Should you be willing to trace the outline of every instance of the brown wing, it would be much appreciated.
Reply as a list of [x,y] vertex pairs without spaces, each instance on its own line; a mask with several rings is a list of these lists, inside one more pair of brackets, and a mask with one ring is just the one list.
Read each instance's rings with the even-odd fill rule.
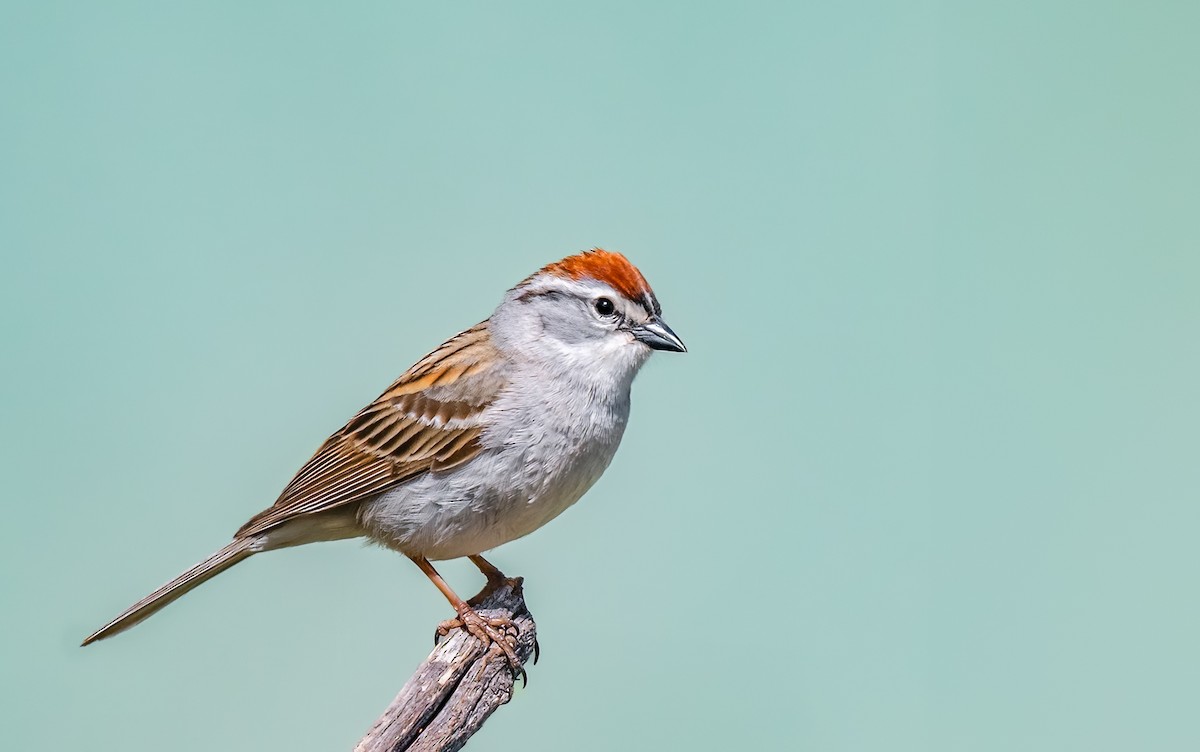
[[237,533],[238,537],[257,534],[296,517],[327,511],[359,500],[425,472],[453,467],[472,458],[479,450],[478,437],[483,430],[478,417],[505,386],[498,352],[492,342],[486,321],[452,338],[412,367],[375,400],[330,437],[289,483],[273,506],[252,518]]

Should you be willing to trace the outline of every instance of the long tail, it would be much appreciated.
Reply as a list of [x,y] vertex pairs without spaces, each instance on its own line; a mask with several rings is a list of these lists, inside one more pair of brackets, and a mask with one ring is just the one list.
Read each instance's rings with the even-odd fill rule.
[[135,625],[214,576],[254,554],[255,539],[237,539],[131,606],[114,619],[81,642],[83,646],[119,633]]

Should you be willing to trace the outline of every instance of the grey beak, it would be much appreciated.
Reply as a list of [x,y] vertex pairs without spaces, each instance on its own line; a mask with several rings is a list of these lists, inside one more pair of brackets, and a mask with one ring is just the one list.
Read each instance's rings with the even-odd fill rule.
[[664,321],[655,316],[642,325],[634,326],[630,330],[635,339],[656,350],[678,352],[686,352],[687,348],[681,340]]

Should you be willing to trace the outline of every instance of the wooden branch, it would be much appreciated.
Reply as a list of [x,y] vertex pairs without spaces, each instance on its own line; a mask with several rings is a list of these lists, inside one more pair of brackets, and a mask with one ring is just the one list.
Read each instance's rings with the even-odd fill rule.
[[[493,646],[486,653],[478,639],[459,629],[440,642],[407,682],[386,710],[355,748],[355,752],[447,752],[460,749],[493,712],[512,698],[514,687],[513,672],[498,647]],[[528,664],[536,643],[536,626],[524,602],[520,578],[514,578],[485,594],[474,609],[484,617],[509,617],[519,631],[515,651],[522,662]]]

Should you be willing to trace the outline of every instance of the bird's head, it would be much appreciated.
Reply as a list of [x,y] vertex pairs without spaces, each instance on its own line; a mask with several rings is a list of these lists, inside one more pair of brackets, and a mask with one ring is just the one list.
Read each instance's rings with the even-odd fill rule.
[[642,273],[621,254],[596,248],[549,264],[511,289],[492,318],[493,337],[527,357],[558,364],[561,368],[593,370],[598,377],[617,380],[630,379],[654,350],[687,352],[683,342],[662,319],[660,303]]

